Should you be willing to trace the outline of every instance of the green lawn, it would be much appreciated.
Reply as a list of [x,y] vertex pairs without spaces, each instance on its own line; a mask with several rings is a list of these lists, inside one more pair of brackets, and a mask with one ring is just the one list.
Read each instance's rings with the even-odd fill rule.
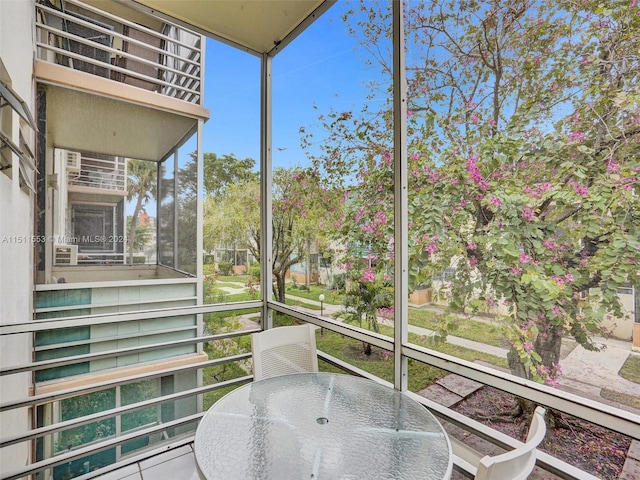
[[640,384],[640,356],[630,355],[622,367],[619,373],[622,377],[630,381]]
[[217,282],[224,282],[239,283],[246,284],[249,277],[248,275],[231,275],[229,276],[218,276],[216,279]]
[[309,291],[298,288],[294,288],[293,284],[287,284],[286,289],[286,293],[291,295],[316,301],[319,301],[319,295],[324,293],[325,297],[324,303],[335,305],[340,305],[344,304],[344,294],[334,293],[323,286],[311,285]]
[[[362,342],[348,338],[336,333],[325,330],[323,334],[317,333],[316,340],[318,349],[388,381],[393,382],[393,357],[391,353],[374,347],[371,356],[365,355]],[[433,383],[437,380],[449,374],[449,372],[409,359],[408,366],[408,384],[410,391],[418,391]],[[506,360],[495,356],[449,344],[442,344],[432,349],[469,361],[480,360],[504,368],[508,367]],[[410,342],[420,345],[420,340],[417,335],[409,334]],[[391,335],[393,330],[389,327],[381,327],[381,334]]]
[[509,344],[504,335],[499,325],[493,324],[488,321],[483,321],[449,315],[434,311],[414,308],[409,308],[409,324],[429,329],[438,329],[441,322],[446,321],[448,334],[498,347],[509,348]]
[[[311,300],[318,301],[320,294],[324,294],[325,298],[324,302],[328,304],[341,305],[344,303],[344,295],[327,290],[324,286],[310,285],[309,290],[303,290],[299,288],[302,284],[295,287],[293,283],[286,283],[286,293],[290,295]],[[213,284],[215,289],[220,289],[224,287],[237,288],[246,284],[249,278],[247,275],[233,275],[229,276],[218,276]],[[229,297],[235,298],[229,301],[240,301],[244,299],[240,297],[240,300],[236,300],[235,294]],[[294,303],[290,303],[292,304],[309,306],[308,304]],[[205,274],[209,274],[205,268]]]
[[640,410],[640,398],[630,395],[603,388],[601,391],[600,395],[604,398],[608,400]]
[[214,282],[215,288],[221,288],[225,287],[230,288],[245,288],[245,283],[237,282],[230,282],[226,281],[224,282],[218,281]]
[[[388,381],[393,381],[393,363],[391,354],[380,349],[374,348],[372,355],[368,356],[363,353],[363,343],[330,331],[324,330],[323,334],[317,333],[316,340],[318,349]],[[419,391],[449,373],[448,372],[414,361],[409,361],[409,388],[413,391]],[[465,360],[472,361],[480,360],[502,368],[508,368],[506,359],[451,344],[446,343],[427,347]],[[277,315],[273,322],[277,326],[290,325],[295,323],[293,318],[281,315]],[[427,346],[425,340],[414,334],[409,334],[409,340],[417,345]],[[387,326],[380,326],[380,333],[392,337],[393,329]]]

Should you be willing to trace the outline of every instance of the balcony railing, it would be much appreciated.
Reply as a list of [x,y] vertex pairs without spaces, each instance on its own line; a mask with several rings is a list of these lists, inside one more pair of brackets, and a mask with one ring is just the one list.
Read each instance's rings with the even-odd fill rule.
[[[12,471],[2,469],[1,480],[12,480],[40,472],[60,472],[63,468],[77,478],[94,478],[104,467],[111,471],[115,466],[124,466],[158,452],[159,447],[176,448],[193,441],[193,432],[206,407],[202,399],[213,392],[236,386],[251,380],[248,364],[251,354],[247,351],[228,351],[219,357],[190,354],[184,355],[185,351],[207,351],[210,344],[244,336],[258,330],[248,329],[217,334],[170,338],[183,329],[172,326],[175,320],[223,311],[232,315],[235,310],[261,308],[261,301],[230,304],[188,306],[120,313],[87,314],[81,310],[66,318],[49,318],[0,326],[0,335],[62,335],[67,331],[71,344],[49,344],[46,350],[57,352],[56,357],[41,358],[29,364],[0,368],[0,376],[31,375],[40,376],[40,372],[68,369],[68,377],[53,383],[36,383],[34,395],[0,404],[0,413],[32,408],[38,423],[35,428],[0,439],[0,449],[31,441],[39,455],[28,465]],[[640,423],[635,415],[542,385],[535,384],[437,352],[406,343],[402,348],[403,355],[416,361],[444,369],[631,436],[638,439]],[[280,304],[268,302],[270,307],[299,321],[308,321],[321,327],[387,350],[394,350],[394,339]],[[409,392],[411,396],[445,421],[506,449],[518,446],[518,441],[443,406]],[[596,477],[540,451],[537,465],[565,479],[595,480]],[[380,382],[384,381],[341,360],[320,352],[320,359],[351,374],[368,377]],[[96,348],[81,352],[63,348],[87,345],[87,340],[72,339],[74,330],[91,329],[90,344],[108,343],[109,349]],[[212,367],[239,365],[241,374],[230,380],[219,380],[207,373]],[[99,362],[112,364],[108,374],[74,372],[75,367]],[[66,442],[84,426],[103,433],[83,442]],[[165,326],[154,336],[146,328],[130,329],[130,324],[160,321]],[[95,410],[63,416],[65,402]],[[145,362],[153,352],[163,352],[176,348],[177,355]],[[104,331],[118,332],[119,338],[104,336]],[[131,418],[144,418],[140,425],[131,425]],[[138,363],[120,362],[138,355]],[[111,401],[100,404],[107,396]]]
[[[37,59],[65,66],[69,68],[197,104],[202,104],[202,37],[181,27],[165,22],[155,30],[75,0],[64,0],[64,10],[49,4],[36,4],[37,48]],[[150,19],[147,25],[158,25],[158,19]]]
[[124,159],[117,157],[113,157],[109,159],[105,159],[82,156],[79,168],[71,170],[67,164],[67,180],[70,192],[76,187],[108,190],[114,193],[126,194],[126,171]]

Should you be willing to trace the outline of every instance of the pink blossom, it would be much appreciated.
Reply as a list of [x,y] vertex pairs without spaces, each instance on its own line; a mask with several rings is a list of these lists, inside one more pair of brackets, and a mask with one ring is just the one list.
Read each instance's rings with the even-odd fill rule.
[[530,263],[532,259],[531,258],[529,255],[524,252],[521,252],[519,258],[520,263],[525,264],[526,264]]
[[543,184],[538,185],[538,190],[541,192],[545,192],[551,189],[552,188],[552,184],[548,182],[541,183]]
[[560,385],[560,383],[556,376],[550,376],[545,379],[545,384],[549,386],[556,387]]
[[568,140],[571,141],[581,141],[583,140],[585,136],[584,132],[578,131],[572,131],[568,136]]
[[558,305],[554,305],[552,308],[552,313],[556,316],[560,316],[562,315],[562,311],[560,307]]
[[427,252],[431,254],[432,254],[438,251],[438,248],[436,244],[434,243],[430,243],[423,249]]
[[521,275],[523,271],[521,267],[512,267],[511,270],[512,274],[516,276],[520,276]]
[[565,282],[563,278],[556,276],[555,276],[551,278],[558,286],[560,286],[564,285]]
[[570,273],[566,273],[564,277],[565,281],[571,283],[575,281],[575,280],[574,276]]
[[488,189],[488,183],[482,175],[478,166],[477,165],[477,161],[479,158],[479,154],[475,154],[470,156],[467,162],[467,170],[472,180],[475,184],[479,185],[482,190]]
[[364,233],[374,233],[375,231],[375,225],[371,223],[370,223],[362,226],[361,228]]
[[502,200],[498,197],[494,196],[492,196],[489,201],[491,204],[497,208],[500,208],[502,204]]
[[539,193],[535,190],[530,187],[531,186],[525,185],[523,188],[523,192],[528,195],[534,198],[539,198]]
[[477,244],[474,242],[468,242],[467,245],[467,250],[473,250],[477,249]]
[[534,346],[532,342],[528,341],[527,341],[523,343],[523,347],[525,351],[530,352],[534,349]]
[[478,260],[476,256],[473,255],[469,257],[469,263],[472,268],[478,264]]
[[394,312],[394,308],[393,306],[391,307],[382,307],[377,309],[377,315],[378,315],[385,319],[389,319],[393,318]]
[[615,159],[609,159],[607,163],[607,171],[612,172],[618,172],[620,168],[618,163],[617,163]]
[[534,210],[529,207],[524,206],[522,210],[522,216],[523,220],[530,222],[535,218],[535,214]]
[[574,191],[579,195],[585,198],[589,196],[588,187],[576,184],[574,186]]
[[374,216],[374,220],[378,223],[383,225],[387,223],[387,219],[385,213],[381,211],[378,211]]
[[371,283],[375,281],[375,273],[372,269],[368,269],[363,272],[363,273],[359,280],[361,282],[371,282]]

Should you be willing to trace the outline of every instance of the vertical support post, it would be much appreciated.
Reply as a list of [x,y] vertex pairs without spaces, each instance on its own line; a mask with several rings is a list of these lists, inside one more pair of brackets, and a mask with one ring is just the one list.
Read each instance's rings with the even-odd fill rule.
[[155,228],[155,236],[156,240],[155,244],[156,262],[157,265],[161,265],[162,261],[160,255],[160,231],[160,225],[161,199],[163,198],[162,175],[163,170],[162,165],[165,160],[156,163],[156,209],[155,213],[156,217]]
[[178,183],[179,159],[179,149],[175,147],[173,155],[174,164],[173,169],[173,207],[174,211],[173,226],[174,241],[173,242],[173,262],[172,264],[173,268],[180,270],[181,268],[178,257],[178,240],[179,238],[178,233],[179,227],[178,223],[179,213],[179,208],[177,196],[178,194]]
[[[204,214],[203,195],[204,163],[202,147],[203,129],[204,121],[199,118],[197,127],[196,150],[197,181],[196,184],[196,276],[197,280],[196,305],[202,305],[204,297],[203,246],[203,218]],[[200,337],[204,335],[204,314],[196,314],[197,336]],[[203,386],[203,369],[196,369],[196,381],[197,386]],[[197,412],[203,411],[204,402],[203,395],[197,395]],[[197,353],[203,353],[204,349],[204,343],[197,343]]]
[[[196,144],[197,173],[196,192],[196,267],[197,289],[196,299],[197,305],[202,305],[204,296],[203,293],[204,280],[203,263],[203,252],[204,248],[203,233],[203,218],[204,214],[203,197],[203,189],[204,163],[202,147],[203,125],[203,120],[198,120]],[[198,336],[202,336],[204,331],[203,326],[203,315],[198,313],[198,327],[197,331]],[[198,344],[198,351],[202,352],[203,344]]]
[[393,0],[392,5],[393,12],[392,21],[393,61],[393,108],[394,132],[393,139],[394,161],[394,276],[395,280],[394,303],[394,387],[401,391],[406,391],[408,382],[407,359],[402,354],[402,346],[408,342],[408,223],[407,214],[408,208],[407,125],[407,94],[405,60],[404,29],[404,9],[402,0]]
[[262,329],[268,329],[273,327],[272,314],[267,302],[272,301],[272,266],[273,252],[272,219],[272,94],[272,57],[267,54],[263,54],[261,64],[261,101],[260,124],[260,194],[261,201],[260,206],[261,218],[260,233],[260,260],[262,305]]

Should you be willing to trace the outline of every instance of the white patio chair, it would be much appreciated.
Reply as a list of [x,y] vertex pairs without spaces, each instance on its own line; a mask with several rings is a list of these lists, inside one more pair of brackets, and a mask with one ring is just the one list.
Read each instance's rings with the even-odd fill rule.
[[252,347],[254,380],[258,380],[286,374],[309,372],[318,372],[318,364],[315,337],[315,327],[309,323],[305,325],[281,327],[275,328],[252,334]]
[[501,455],[480,457],[478,453],[458,441],[452,441],[454,463],[463,470],[472,474],[476,480],[526,480],[534,468],[536,459],[536,448],[542,441],[546,434],[546,425],[544,419],[546,411],[543,407],[537,407],[534,412],[526,441],[522,446]]

